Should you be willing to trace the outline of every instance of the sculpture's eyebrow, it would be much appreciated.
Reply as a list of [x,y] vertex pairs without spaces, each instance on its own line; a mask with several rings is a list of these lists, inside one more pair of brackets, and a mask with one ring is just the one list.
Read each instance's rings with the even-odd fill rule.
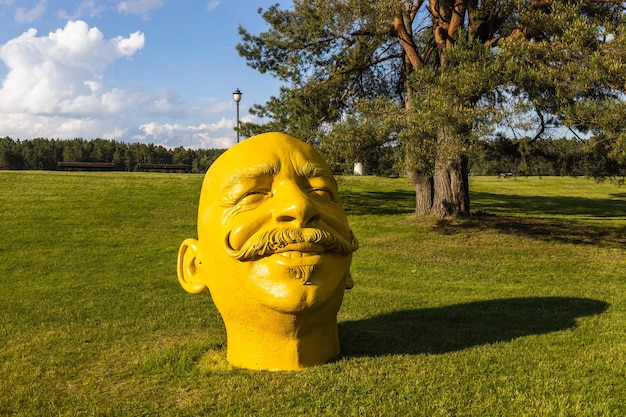
[[332,178],[332,174],[325,169],[311,162],[307,162],[298,167],[297,172],[300,175],[304,176],[308,178],[316,178],[320,177],[325,178]]
[[238,185],[247,180],[255,180],[264,177],[273,177],[280,171],[280,167],[278,165],[271,163],[265,163],[257,165],[242,168],[225,180],[222,191],[228,191]]
[[297,168],[297,174],[309,178],[322,178],[327,180],[334,184],[337,184],[332,174],[326,169],[314,163],[310,162],[306,162]]

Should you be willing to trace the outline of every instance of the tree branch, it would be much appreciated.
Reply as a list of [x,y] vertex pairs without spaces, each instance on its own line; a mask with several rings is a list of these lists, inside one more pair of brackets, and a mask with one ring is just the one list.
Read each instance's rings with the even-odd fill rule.
[[[589,5],[596,4],[621,4],[625,2],[618,0],[581,0],[581,2]],[[550,6],[553,4],[553,0],[536,0],[531,2],[531,8],[538,9]]]
[[466,0],[456,0],[453,9],[453,11],[450,23],[448,27],[446,42],[446,46],[447,48],[451,47],[456,39],[457,34],[460,28],[463,23],[464,18],[467,8]]
[[410,16],[410,21],[413,22],[418,12],[425,0],[419,0],[408,8],[409,18]]
[[413,68],[417,68],[424,63],[417,52],[417,47],[404,24],[403,11],[399,11],[394,15],[393,24],[393,28],[410,63]]
[[546,128],[545,119],[541,111],[535,107],[535,110],[540,120],[540,128],[536,135],[527,143],[531,144],[540,138],[543,133],[544,133]]

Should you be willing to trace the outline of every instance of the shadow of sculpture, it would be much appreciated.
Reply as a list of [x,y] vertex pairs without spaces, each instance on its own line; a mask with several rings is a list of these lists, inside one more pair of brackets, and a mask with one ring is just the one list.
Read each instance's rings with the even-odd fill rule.
[[342,322],[339,327],[343,357],[368,356],[380,356],[396,354],[440,354],[457,351],[476,346],[508,341],[525,336],[543,334],[575,328],[577,318],[603,313],[610,305],[606,302],[583,298],[548,297],[516,298],[481,301],[435,308],[399,311],[362,320]]

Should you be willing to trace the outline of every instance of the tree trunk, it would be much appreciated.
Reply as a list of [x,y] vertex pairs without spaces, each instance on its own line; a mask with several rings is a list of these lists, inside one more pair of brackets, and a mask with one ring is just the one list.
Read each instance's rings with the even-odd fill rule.
[[418,215],[423,215],[430,214],[433,202],[433,177],[429,175],[424,174],[414,171],[410,171],[407,173],[410,181],[414,188],[416,201],[415,212]]
[[468,168],[468,162],[465,156],[457,156],[442,158],[437,160],[435,164],[434,187],[434,193],[432,209],[431,213],[438,217],[462,217],[470,215],[469,205]]

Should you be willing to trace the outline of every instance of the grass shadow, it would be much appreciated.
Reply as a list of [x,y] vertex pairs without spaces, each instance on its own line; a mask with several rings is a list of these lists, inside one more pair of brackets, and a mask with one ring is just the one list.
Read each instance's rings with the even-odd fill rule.
[[517,214],[522,213],[527,214],[538,213],[542,215],[552,215],[580,217],[597,219],[616,218],[626,219],[626,204],[622,199],[622,194],[613,194],[611,199],[606,199],[560,196],[537,196],[509,195],[480,192],[472,192],[471,197],[476,203],[478,210],[490,212],[495,211],[500,215]]
[[341,193],[341,199],[348,216],[353,215],[395,215],[415,212],[415,193],[410,191],[402,190],[393,190],[395,191],[376,192],[372,191]]
[[476,346],[508,341],[525,336],[543,334],[574,328],[578,318],[602,313],[609,307],[608,303],[592,299],[559,297],[537,297],[535,298],[516,298],[481,301],[435,308],[399,311],[362,320],[342,322],[339,327],[343,357],[369,356],[373,357],[397,354],[440,354],[457,351]]
[[[538,240],[570,244],[583,244],[601,246],[626,244],[626,226],[620,225],[624,222],[611,222],[610,220],[626,220],[626,204],[621,200],[622,194],[612,194],[612,198],[605,199],[559,196],[530,196],[508,195],[480,192],[475,192],[471,195],[477,209],[470,218],[438,220],[434,230],[445,235],[453,235],[473,230],[494,230],[504,233],[532,238]],[[591,223],[580,222],[581,219],[607,221]],[[559,216],[556,218],[545,218],[545,216]],[[518,217],[521,213],[525,217]]]
[[570,244],[582,244],[599,246],[626,245],[626,226],[606,226],[594,224],[582,224],[560,219],[551,219],[525,218],[506,216],[486,215],[479,213],[469,218],[457,219],[439,219],[434,227],[435,232],[445,235],[453,235],[466,232],[470,230],[476,230],[480,231],[493,230],[503,233],[531,238],[538,240]]

